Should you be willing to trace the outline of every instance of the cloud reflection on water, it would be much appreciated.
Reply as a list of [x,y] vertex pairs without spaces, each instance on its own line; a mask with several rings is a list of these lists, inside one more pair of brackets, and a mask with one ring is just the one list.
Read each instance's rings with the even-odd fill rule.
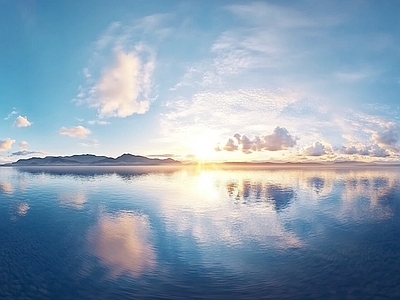
[[0,192],[7,194],[12,194],[14,190],[14,189],[11,183],[9,182],[0,182]]
[[[106,191],[108,196],[124,195],[119,205],[131,210],[133,205],[160,218],[163,227],[181,242],[187,237],[195,241],[201,250],[211,255],[210,247],[245,247],[254,243],[265,248],[283,249],[305,247],[313,234],[323,235],[325,229],[340,223],[360,222],[364,223],[380,221],[393,216],[392,202],[386,200],[387,196],[399,187],[399,169],[389,168],[363,169],[323,169],[225,170],[192,170],[188,168],[168,170],[164,173],[160,170],[141,168],[111,168],[106,170],[90,169],[87,175],[99,181],[96,185],[92,182],[84,185],[88,198],[94,191],[89,188],[94,186],[100,191]],[[97,225],[90,234],[94,252],[115,276],[126,272],[138,276],[147,270],[151,270],[155,265],[155,253],[147,238],[150,228],[147,218],[128,213],[113,214],[101,214]],[[72,169],[66,169],[67,174],[57,173],[62,178],[67,175],[72,183],[85,177],[85,169],[79,169],[79,174],[75,176]],[[71,204],[81,208],[83,198],[79,198]]]
[[30,208],[29,204],[25,202],[21,202],[23,203],[19,203],[16,208],[16,213],[20,216],[25,216]]
[[278,248],[301,247],[303,243],[297,235],[286,228],[279,218],[278,212],[288,207],[295,197],[295,192],[289,187],[283,186],[277,182],[273,183],[266,177],[260,177],[261,173],[255,174],[247,172],[203,171],[198,173],[182,171],[169,176],[155,174],[145,180],[137,180],[134,188],[150,192],[150,199],[157,199],[155,204],[166,223],[167,229],[180,235],[190,235],[201,245],[215,245],[240,246],[252,241],[268,247]]
[[61,205],[73,208],[79,210],[83,208],[85,203],[87,200],[87,196],[82,192],[77,191],[79,192],[72,192],[68,194],[63,194],[59,196],[59,200]]
[[104,265],[109,268],[110,276],[115,277],[124,274],[128,274],[132,276],[137,277],[152,270],[156,264],[156,255],[154,249],[149,240],[150,230],[150,224],[147,217],[142,215],[137,215],[130,212],[121,212],[116,214],[101,213],[97,223],[89,232],[88,237],[89,247],[94,255],[97,256]]

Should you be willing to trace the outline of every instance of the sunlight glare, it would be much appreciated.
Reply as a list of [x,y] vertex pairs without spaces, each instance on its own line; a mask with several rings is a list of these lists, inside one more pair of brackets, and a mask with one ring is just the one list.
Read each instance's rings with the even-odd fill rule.
[[212,142],[214,141],[207,136],[205,136],[195,141],[192,152],[195,154],[197,161],[202,162],[209,161],[215,158],[215,143]]

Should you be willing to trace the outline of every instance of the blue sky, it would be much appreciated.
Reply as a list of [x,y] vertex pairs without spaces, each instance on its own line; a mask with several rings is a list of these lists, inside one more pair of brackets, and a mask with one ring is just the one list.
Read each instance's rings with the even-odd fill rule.
[[35,156],[89,153],[114,157],[126,153],[183,159],[246,161],[372,160],[399,161],[400,121],[400,71],[398,67],[400,58],[400,4],[393,1],[126,1],[69,1],[0,1],[0,163]]

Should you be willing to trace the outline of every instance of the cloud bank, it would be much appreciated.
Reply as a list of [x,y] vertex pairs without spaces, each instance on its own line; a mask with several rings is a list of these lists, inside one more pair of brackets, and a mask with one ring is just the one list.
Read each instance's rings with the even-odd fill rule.
[[[255,136],[255,138],[251,140],[245,135],[241,135],[238,133],[235,134],[233,139],[230,137],[223,148],[217,147],[216,150],[219,151],[223,150],[226,151],[235,151],[241,149],[244,153],[248,154],[254,151],[260,151],[265,150],[272,151],[276,151],[288,149],[294,147],[297,139],[290,134],[286,128],[277,126],[274,130],[272,134],[264,136]],[[237,141],[235,144],[234,139]]]
[[390,154],[387,149],[385,149],[376,144],[365,146],[359,148],[355,146],[343,146],[341,150],[343,154],[353,155],[357,155],[375,157],[386,157],[390,156]]

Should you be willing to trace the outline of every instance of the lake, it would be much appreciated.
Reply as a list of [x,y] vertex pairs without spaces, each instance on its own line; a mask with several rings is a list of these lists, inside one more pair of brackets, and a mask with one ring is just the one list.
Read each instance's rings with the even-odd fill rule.
[[376,167],[353,169],[297,169],[235,170],[119,167],[115,168],[92,167],[88,168],[4,168],[0,169],[0,299],[188,299],[400,299],[400,169],[396,167]]

